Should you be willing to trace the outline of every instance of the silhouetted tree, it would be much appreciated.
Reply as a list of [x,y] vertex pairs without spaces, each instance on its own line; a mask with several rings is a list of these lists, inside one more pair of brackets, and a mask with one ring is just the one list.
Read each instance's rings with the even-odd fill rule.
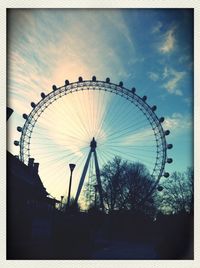
[[162,183],[163,189],[163,190],[159,195],[157,199],[157,201],[159,205],[161,211],[170,213],[186,212],[190,212],[193,211],[194,190],[193,187],[194,177],[194,173],[192,168],[188,168],[185,172],[173,172],[169,179]]
[[[149,200],[143,201],[147,195],[152,185],[152,181],[149,173],[147,169],[143,164],[139,163],[131,163],[124,161],[119,157],[115,157],[112,161],[110,161],[102,168],[101,173],[101,178],[103,193],[103,197],[104,205],[108,212],[111,212],[117,210],[130,210],[134,211],[138,210],[142,210],[146,212],[154,211],[155,209],[152,195],[147,198]],[[95,195],[97,195],[97,191],[95,194],[95,187],[93,187],[93,207],[94,205]],[[96,199],[96,207],[99,205]],[[88,185],[86,189],[88,189]]]

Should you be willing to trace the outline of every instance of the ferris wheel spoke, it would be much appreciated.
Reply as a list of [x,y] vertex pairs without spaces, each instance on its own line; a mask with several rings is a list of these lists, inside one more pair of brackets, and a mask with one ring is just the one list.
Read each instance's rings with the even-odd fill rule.
[[[155,147],[155,140],[150,141],[146,140],[150,138],[153,139],[154,139],[154,135],[146,136],[137,137],[134,135],[128,135],[124,137],[121,136],[117,137],[111,141],[101,143],[103,147],[105,145],[112,146],[110,145],[127,146],[125,147],[132,146],[136,146],[141,144],[141,142],[143,142],[143,146],[139,147],[141,148],[142,147],[154,145]],[[125,133],[128,134],[130,133]]]
[[54,159],[56,158],[49,159],[48,161],[45,161],[45,165],[47,169],[49,169],[49,165],[54,166],[59,165],[62,161],[62,163],[66,163],[66,166],[68,162],[74,160],[76,161],[76,164],[85,154],[84,152],[82,157],[79,157],[73,155],[75,154],[70,154],[67,156],[62,156],[59,158]]
[[[85,133],[84,135],[87,135],[88,138],[90,135],[89,131],[88,130],[87,125],[83,119],[85,116],[87,119],[86,115],[87,111],[87,107],[84,107],[81,101],[80,102],[80,98],[76,91],[75,93],[70,95],[70,97],[73,99],[72,102],[73,100],[72,104],[73,102],[72,109],[74,105],[75,108],[76,106],[76,115],[79,121],[79,124],[81,124],[82,128],[83,129]],[[83,94],[86,92],[82,92],[80,93],[83,100],[85,99],[85,95]],[[82,112],[82,113],[80,112],[81,110]]]
[[[106,108],[102,118],[100,125],[100,130],[103,129],[104,129],[104,127],[106,120],[104,119],[109,118],[115,113],[112,113],[113,105],[112,106],[112,102],[111,100],[107,109]],[[97,137],[98,139],[98,134]],[[113,98],[112,99],[113,101]]]
[[89,103],[88,107],[89,105],[88,109],[89,115],[90,113],[89,119],[91,132],[90,134],[91,136],[94,131],[94,124],[93,126],[94,118],[94,112],[93,107],[94,109],[93,105],[94,99],[93,100],[94,95],[89,92],[89,90],[87,91]]
[[103,113],[101,113],[101,117],[99,119],[98,130],[96,134],[96,137],[98,137],[101,132],[101,131],[103,128],[103,124],[107,115],[108,113],[109,115],[110,105],[111,99],[110,94],[107,99],[105,98],[106,94],[104,94],[103,102],[101,106],[101,109],[103,109]]
[[[151,152],[151,154],[154,150],[155,152],[155,144],[150,146],[146,146],[144,145],[142,148],[135,145],[136,146],[132,145],[133,146],[127,145],[125,148],[124,144],[115,145],[111,144],[105,144],[107,145],[103,145],[101,146],[100,144],[99,148],[103,150],[104,149],[108,146],[111,146],[111,148],[116,148],[121,149],[123,145],[124,150],[135,150],[147,152]],[[147,147],[146,149],[144,148],[143,147]],[[148,149],[151,148],[153,149]]]
[[[137,124],[136,123],[131,121],[128,125],[127,122],[125,126],[124,127],[122,123],[121,125],[119,124],[115,129],[114,127],[115,131],[113,131],[113,128],[112,130],[112,134],[110,130],[109,137],[111,137],[117,133],[122,132],[128,129],[132,129],[132,131],[140,129],[143,127],[148,127],[149,129],[149,126],[146,121],[147,120],[141,120],[141,122]],[[118,129],[120,126],[120,132]]]
[[149,142],[148,145],[126,145],[131,148],[131,147],[134,148],[141,148],[142,150],[143,147],[148,148],[153,148],[151,147],[155,148],[155,143],[153,143]]
[[[52,174],[48,172],[43,172],[42,174],[43,178],[46,178],[44,181],[43,179],[45,187],[45,188],[49,189],[51,192],[51,189],[55,189],[55,184],[56,186],[59,182],[63,184],[63,188],[62,190],[66,189],[67,187],[67,173],[66,169],[62,169],[60,168],[57,172],[53,172]],[[47,179],[47,178],[48,178],[51,177],[51,179]]]
[[[128,111],[126,117],[120,118],[120,116],[115,114],[114,112],[114,114],[113,121],[117,123],[115,124],[113,124],[113,129],[118,129],[120,125],[120,129],[122,130],[127,128],[128,127],[135,129],[134,128],[138,125],[135,122],[137,122],[139,121],[134,119],[136,118],[131,118],[131,122],[134,122],[134,123],[135,124],[130,124],[129,119],[127,123],[127,118],[129,118],[131,113]],[[145,123],[147,123],[147,119],[146,118],[142,120],[141,121],[140,119],[138,124],[140,124],[141,126]],[[111,132],[112,131],[108,132],[108,136],[112,135],[113,133],[113,131]],[[108,126],[112,125],[110,121],[108,121]],[[140,116],[141,118],[141,114],[140,112]],[[121,118],[121,122],[120,120]],[[135,116],[135,113],[134,114]]]
[[[135,128],[131,127],[133,126],[130,126],[126,127],[126,128],[119,131],[117,131],[117,130],[108,136],[108,140],[112,140],[113,141],[122,137],[124,137],[124,140],[130,133],[130,136],[137,136],[137,135],[141,137],[146,135],[148,136],[148,133],[153,130],[151,130],[151,129],[144,126],[142,129],[141,127]],[[153,137],[155,135],[153,134],[149,134]],[[147,133],[144,135],[145,131]]]
[[[64,160],[63,158],[62,163],[60,161],[53,164],[53,171],[51,170],[49,170],[49,164],[48,166],[46,162],[45,165],[43,169],[43,173],[46,173],[48,178],[49,176],[48,174],[51,174],[50,178],[51,177],[53,180],[53,184],[50,180],[49,183],[53,188],[57,181],[57,179],[55,181],[55,178],[61,178],[62,179],[66,177],[67,176],[67,162],[65,158]],[[85,158],[86,157],[81,157],[83,158],[76,159],[76,163],[77,165],[80,161],[81,159],[83,163],[83,161]],[[73,157],[68,161],[74,160],[74,157]],[[63,169],[63,166],[66,166],[66,168]],[[64,165],[63,164],[64,161]]]
[[[146,160],[146,156],[145,155],[143,156],[140,155],[138,158],[138,154],[136,155],[135,153],[125,152],[115,149],[112,148],[112,150],[110,149],[107,150],[107,152],[112,154],[115,155],[115,154],[120,156],[121,155],[122,155],[124,159],[124,155],[126,160],[128,156],[130,161],[130,157],[131,158],[143,161],[141,163],[143,164],[147,163],[153,165],[154,163],[154,162]],[[145,163],[144,162],[145,160]]]
[[103,94],[99,89],[98,91],[98,95],[96,97],[96,104],[97,108],[95,110],[95,118],[98,120],[95,120],[95,136],[98,140],[99,135],[101,135],[103,128],[102,126],[103,124],[106,113],[105,113],[109,107],[110,99],[107,95],[105,91],[103,91]]
[[[76,132],[72,129],[70,127],[70,134],[68,128],[64,128],[62,125],[59,129],[54,130],[53,134],[54,133],[55,133],[59,135],[67,136],[68,135],[69,137],[73,137],[80,140],[84,140],[83,137],[84,137],[83,133],[81,136],[81,131]],[[38,124],[34,133],[40,135],[42,134],[40,133],[44,133],[44,136],[47,131],[47,135],[49,133],[49,129],[56,124],[53,123],[55,122],[50,122],[50,123],[45,129],[44,126],[41,126],[42,123],[40,121],[40,124]]]
[[[63,121],[66,117],[65,111],[65,107],[63,107],[62,102],[62,98],[58,99],[60,100],[56,100],[59,102],[59,105],[56,105],[55,102],[55,100],[52,105],[54,109],[53,108],[52,110],[50,105],[48,105],[47,110],[47,112],[50,111],[50,114],[54,116],[52,117],[54,118],[50,117],[53,122],[53,120],[56,116],[57,117],[62,120],[63,118]],[[55,109],[56,107],[56,111]]]
[[[57,161],[68,157],[72,155],[81,155],[82,153],[82,151],[80,150],[72,151],[71,150],[69,154],[69,150],[64,151],[58,150],[47,150],[45,151],[41,154],[40,155],[37,159],[43,160],[44,159],[47,164],[49,160],[50,161],[52,160],[50,159],[55,159],[55,161]],[[40,152],[41,150],[41,148],[40,148],[36,150],[36,152]],[[59,155],[57,159],[55,156],[55,154],[58,154]],[[34,151],[33,152],[34,154]]]
[[[55,154],[51,153],[48,155],[48,154],[41,156],[39,156],[41,157],[36,159],[40,161],[41,166],[43,166],[43,168],[47,168],[49,170],[54,166],[56,166],[60,164],[61,166],[65,161],[66,163],[67,159],[65,157],[61,156],[54,157]],[[48,156],[48,160],[47,161],[47,156]]]
[[107,163],[108,162],[106,157],[105,156],[104,152],[100,152],[98,155],[99,158],[101,163],[101,167],[105,166]]
[[96,131],[95,136],[98,137],[101,130],[100,126],[102,122],[102,109],[103,111],[102,107],[104,107],[103,104],[103,100],[104,102],[106,92],[105,91],[101,92],[100,90],[97,90],[97,95],[96,100],[97,98],[96,105],[97,107],[96,112],[95,129]]
[[[132,110],[130,109],[134,107],[130,107],[130,104],[127,108],[127,104],[126,104],[122,106],[122,104],[120,105],[119,99],[117,100],[119,101],[111,106],[113,109],[108,111],[108,115],[107,118],[109,119],[104,121],[104,125],[108,126],[113,126],[114,130],[117,124],[118,127],[120,125],[123,129],[123,125],[124,123],[127,124],[126,122],[129,117],[131,111]],[[119,108],[121,105],[122,107],[123,108]],[[126,109],[126,113],[125,111]],[[113,106],[115,107],[112,107]]]
[[[67,140],[71,139],[70,140],[75,142],[78,141],[85,143],[86,143],[86,140],[82,138],[81,139],[78,135],[74,136],[73,137],[73,133],[70,133],[70,134],[66,132],[55,132],[52,137],[52,133],[47,132],[49,131],[43,132],[45,131],[40,132],[40,135],[39,134],[39,129],[34,135],[33,137],[36,139],[44,139],[48,138],[52,140],[53,138],[55,141],[55,138],[60,139]],[[42,134],[46,137],[40,137],[41,134]]]
[[46,137],[46,139],[40,138],[34,136],[33,139],[32,145],[37,145],[37,144],[41,146],[48,147],[46,146],[52,147],[56,146],[55,147],[60,145],[61,146],[70,146],[70,147],[74,145],[74,146],[80,145],[78,146],[82,147],[86,146],[87,143],[85,142],[70,138],[66,137],[67,138],[63,138],[57,137],[58,138],[52,137]]
[[[134,134],[133,131],[130,127],[129,129],[128,129],[121,131],[117,132],[114,134],[109,136],[105,142],[117,142],[118,139],[119,141],[123,139],[125,140],[128,136],[129,137],[128,135],[131,135],[133,138],[134,136],[135,135],[140,134],[138,133],[136,134],[136,131]],[[142,129],[141,132],[142,134]]]
[[[89,132],[87,128],[87,125],[83,119],[85,116],[86,118],[86,113],[87,111],[85,106],[84,108],[82,101],[81,103],[80,98],[77,94],[77,92],[75,92],[75,95],[73,94],[70,95],[71,98],[73,98],[73,104],[71,108],[73,108],[74,105],[76,108],[76,114],[79,121],[79,124],[81,124],[82,128],[83,129],[85,134],[83,135],[89,137],[90,133],[89,135]],[[84,99],[85,101],[85,97],[84,92],[80,92],[80,93],[82,97],[82,99]]]
[[[46,184],[48,188],[52,191],[52,190],[56,191],[59,187],[60,189],[60,185],[62,186],[61,189],[60,193],[63,193],[67,187],[67,173],[64,177],[63,174],[63,170],[60,169],[56,175],[56,177],[54,177],[54,180],[50,182],[46,181]],[[49,176],[48,173],[47,176]]]
[[[78,128],[76,126],[78,123],[79,127],[79,132],[81,132],[83,137],[85,134],[85,130],[81,124],[80,119],[78,112],[78,111],[73,115],[73,119],[72,117],[69,117],[69,115],[66,111],[66,110],[70,111],[72,110],[71,105],[72,107],[74,99],[70,99],[71,101],[72,102],[68,105],[63,105],[63,101],[62,98],[59,98],[58,103],[57,105],[54,104],[56,109],[61,109],[62,111],[62,122],[66,122],[65,126],[71,126],[70,130],[73,132],[73,128],[74,129]],[[58,113],[57,115],[54,113],[55,120],[52,121],[56,122],[56,115],[60,120]],[[65,99],[68,96],[64,96]]]
[[107,151],[100,151],[99,154],[102,161],[102,167],[106,165],[107,163],[108,165],[108,162],[113,160],[116,155],[112,154]]
[[[76,112],[78,119],[79,117],[79,123],[82,127],[84,130],[86,134],[87,132],[87,137],[90,137],[90,133],[86,124],[85,125],[85,120],[83,120],[85,115],[87,115],[88,111],[87,107],[85,105],[85,107],[82,105],[83,106],[76,105],[77,109],[75,110],[75,114]],[[85,108],[83,109],[81,110],[85,112],[82,115],[81,112],[78,112],[78,107],[83,107]],[[71,94],[74,101],[76,103],[77,100],[79,100],[79,98],[76,99],[75,96],[75,94]]]
[[[75,157],[77,157],[76,153],[79,153],[80,151],[81,150],[77,150],[72,152],[72,150],[70,153],[66,153],[58,151],[58,152],[57,154],[54,150],[54,152],[48,152],[44,153],[41,155],[40,155],[38,159],[43,162],[45,159],[45,163],[47,164],[52,163],[52,160],[54,160],[54,164],[55,164],[60,161],[67,161],[67,159],[68,157],[76,155]],[[58,155],[57,157],[54,155]],[[48,160],[47,158],[48,155]]]
[[[54,130],[56,130],[55,133],[59,133],[65,135],[67,135],[68,131],[68,127],[70,130],[71,134],[77,136],[80,140],[80,138],[85,136],[85,132],[81,127],[81,125],[78,130],[79,131],[75,131],[77,128],[76,123],[75,125],[76,119],[72,121],[72,118],[65,117],[65,120],[64,118],[63,122],[59,119],[60,122],[62,122],[62,125],[61,124]],[[57,120],[55,119],[54,121],[53,119],[51,123],[50,121],[50,126],[47,127],[48,130],[51,125],[52,128],[52,124],[54,126],[56,121],[56,126],[57,124]],[[79,121],[78,124],[79,126]],[[64,125],[63,123],[64,121]]]
[[[60,162],[52,165],[53,169],[51,170],[48,169],[50,168],[46,165],[43,165],[43,169],[42,174],[43,174],[47,175],[44,177],[47,177],[49,182],[52,180],[54,181],[56,176],[58,178],[63,177],[61,176],[60,175],[60,171],[63,175],[63,172],[64,168],[63,167],[66,161],[62,161],[62,159]],[[49,176],[50,175],[52,176]]]
[[[106,114],[106,119],[108,120],[103,119],[102,129],[106,129],[108,136],[109,134],[109,129],[111,125],[114,130],[117,127],[121,126],[124,122],[123,117],[125,107],[124,106],[120,105],[120,98],[118,98],[116,102],[112,101]],[[131,107],[127,107],[126,105],[126,109],[128,109]],[[121,106],[122,106],[120,109],[118,108]]]
[[40,143],[45,145],[48,144],[58,144],[58,141],[64,143],[64,145],[71,144],[69,145],[76,144],[77,144],[81,146],[84,146],[89,143],[84,140],[81,140],[75,137],[66,135],[64,136],[65,135],[59,136],[61,135],[56,135],[52,137],[53,136],[48,136],[48,134],[46,134],[45,137],[39,137],[34,135],[32,138],[34,140],[32,144],[37,143],[36,141],[38,140]]

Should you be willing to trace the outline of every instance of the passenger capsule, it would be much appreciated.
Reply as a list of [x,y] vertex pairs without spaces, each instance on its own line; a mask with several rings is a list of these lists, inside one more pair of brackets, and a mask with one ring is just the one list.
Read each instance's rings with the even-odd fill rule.
[[23,118],[26,120],[28,118],[27,114],[23,114]]
[[123,82],[121,80],[119,83],[120,88],[121,87],[123,87]]
[[164,117],[161,117],[159,120],[160,123],[163,123],[164,121]]
[[151,109],[152,111],[156,111],[157,107],[156,105],[152,106]]
[[110,78],[106,78],[106,83],[110,83]]
[[135,93],[136,92],[136,88],[134,87],[131,89],[132,93]]
[[160,184],[157,188],[158,191],[162,191],[163,189],[163,188]]
[[170,174],[167,172],[165,172],[164,175],[165,178],[168,178]]
[[166,136],[170,134],[170,131],[168,130],[166,130],[165,133]]
[[57,86],[55,85],[52,86],[53,91],[56,91],[57,90]]
[[172,158],[168,158],[167,161],[167,163],[172,163],[173,161],[173,159]]
[[41,96],[43,100],[45,97],[45,95],[42,91]]
[[19,126],[18,125],[17,130],[18,132],[22,132],[22,128]]
[[167,147],[167,149],[172,149],[173,147],[173,145],[172,144],[168,144]]
[[143,96],[142,99],[144,101],[148,100],[147,99],[147,96]]
[[65,84],[66,86],[69,85],[69,80],[65,80]]
[[31,102],[31,107],[34,108],[36,107],[36,104],[33,102]]
[[82,82],[83,80],[82,76],[81,78],[80,76],[78,79],[79,82]]
[[15,146],[19,146],[19,141],[16,141],[15,139],[14,144]]
[[92,79],[93,82],[96,82],[96,76],[93,76]]

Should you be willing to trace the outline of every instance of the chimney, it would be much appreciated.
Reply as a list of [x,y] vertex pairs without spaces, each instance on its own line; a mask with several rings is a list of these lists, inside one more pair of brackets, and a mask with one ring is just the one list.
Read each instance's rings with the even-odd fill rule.
[[34,163],[34,168],[33,166],[34,170],[34,174],[37,175],[39,170],[39,163]]
[[33,168],[34,166],[34,158],[29,158],[28,165],[29,168]]

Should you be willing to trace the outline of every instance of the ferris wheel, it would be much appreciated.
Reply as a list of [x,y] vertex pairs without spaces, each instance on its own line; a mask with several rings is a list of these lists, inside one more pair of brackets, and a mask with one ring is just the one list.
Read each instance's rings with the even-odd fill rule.
[[136,88],[129,89],[125,88],[122,81],[118,85],[111,82],[109,78],[104,81],[98,81],[94,75],[91,80],[84,80],[80,76],[77,82],[70,83],[67,79],[65,85],[60,87],[53,85],[51,93],[46,94],[41,92],[41,98],[38,103],[31,102],[32,111],[28,114],[22,114],[25,121],[23,127],[16,127],[21,134],[20,140],[13,143],[20,146],[19,159],[27,165],[30,158],[36,159],[40,164],[40,176],[47,191],[53,196],[57,198],[67,191],[67,165],[72,162],[77,165],[74,171],[73,189],[72,191],[76,201],[78,201],[84,183],[87,178],[88,170],[92,168],[97,180],[100,202],[103,208],[102,190],[101,185],[101,168],[109,161],[118,156],[127,161],[134,162],[139,162],[145,165],[148,169],[151,175],[152,183],[151,192],[157,187],[162,176],[168,177],[169,173],[165,171],[165,163],[172,163],[172,159],[167,157],[167,149],[172,149],[172,144],[167,144],[166,137],[171,132],[168,130],[164,130],[162,126],[164,118],[158,118],[155,112],[156,106],[150,106],[147,102],[147,96],[140,97],[136,93]]

